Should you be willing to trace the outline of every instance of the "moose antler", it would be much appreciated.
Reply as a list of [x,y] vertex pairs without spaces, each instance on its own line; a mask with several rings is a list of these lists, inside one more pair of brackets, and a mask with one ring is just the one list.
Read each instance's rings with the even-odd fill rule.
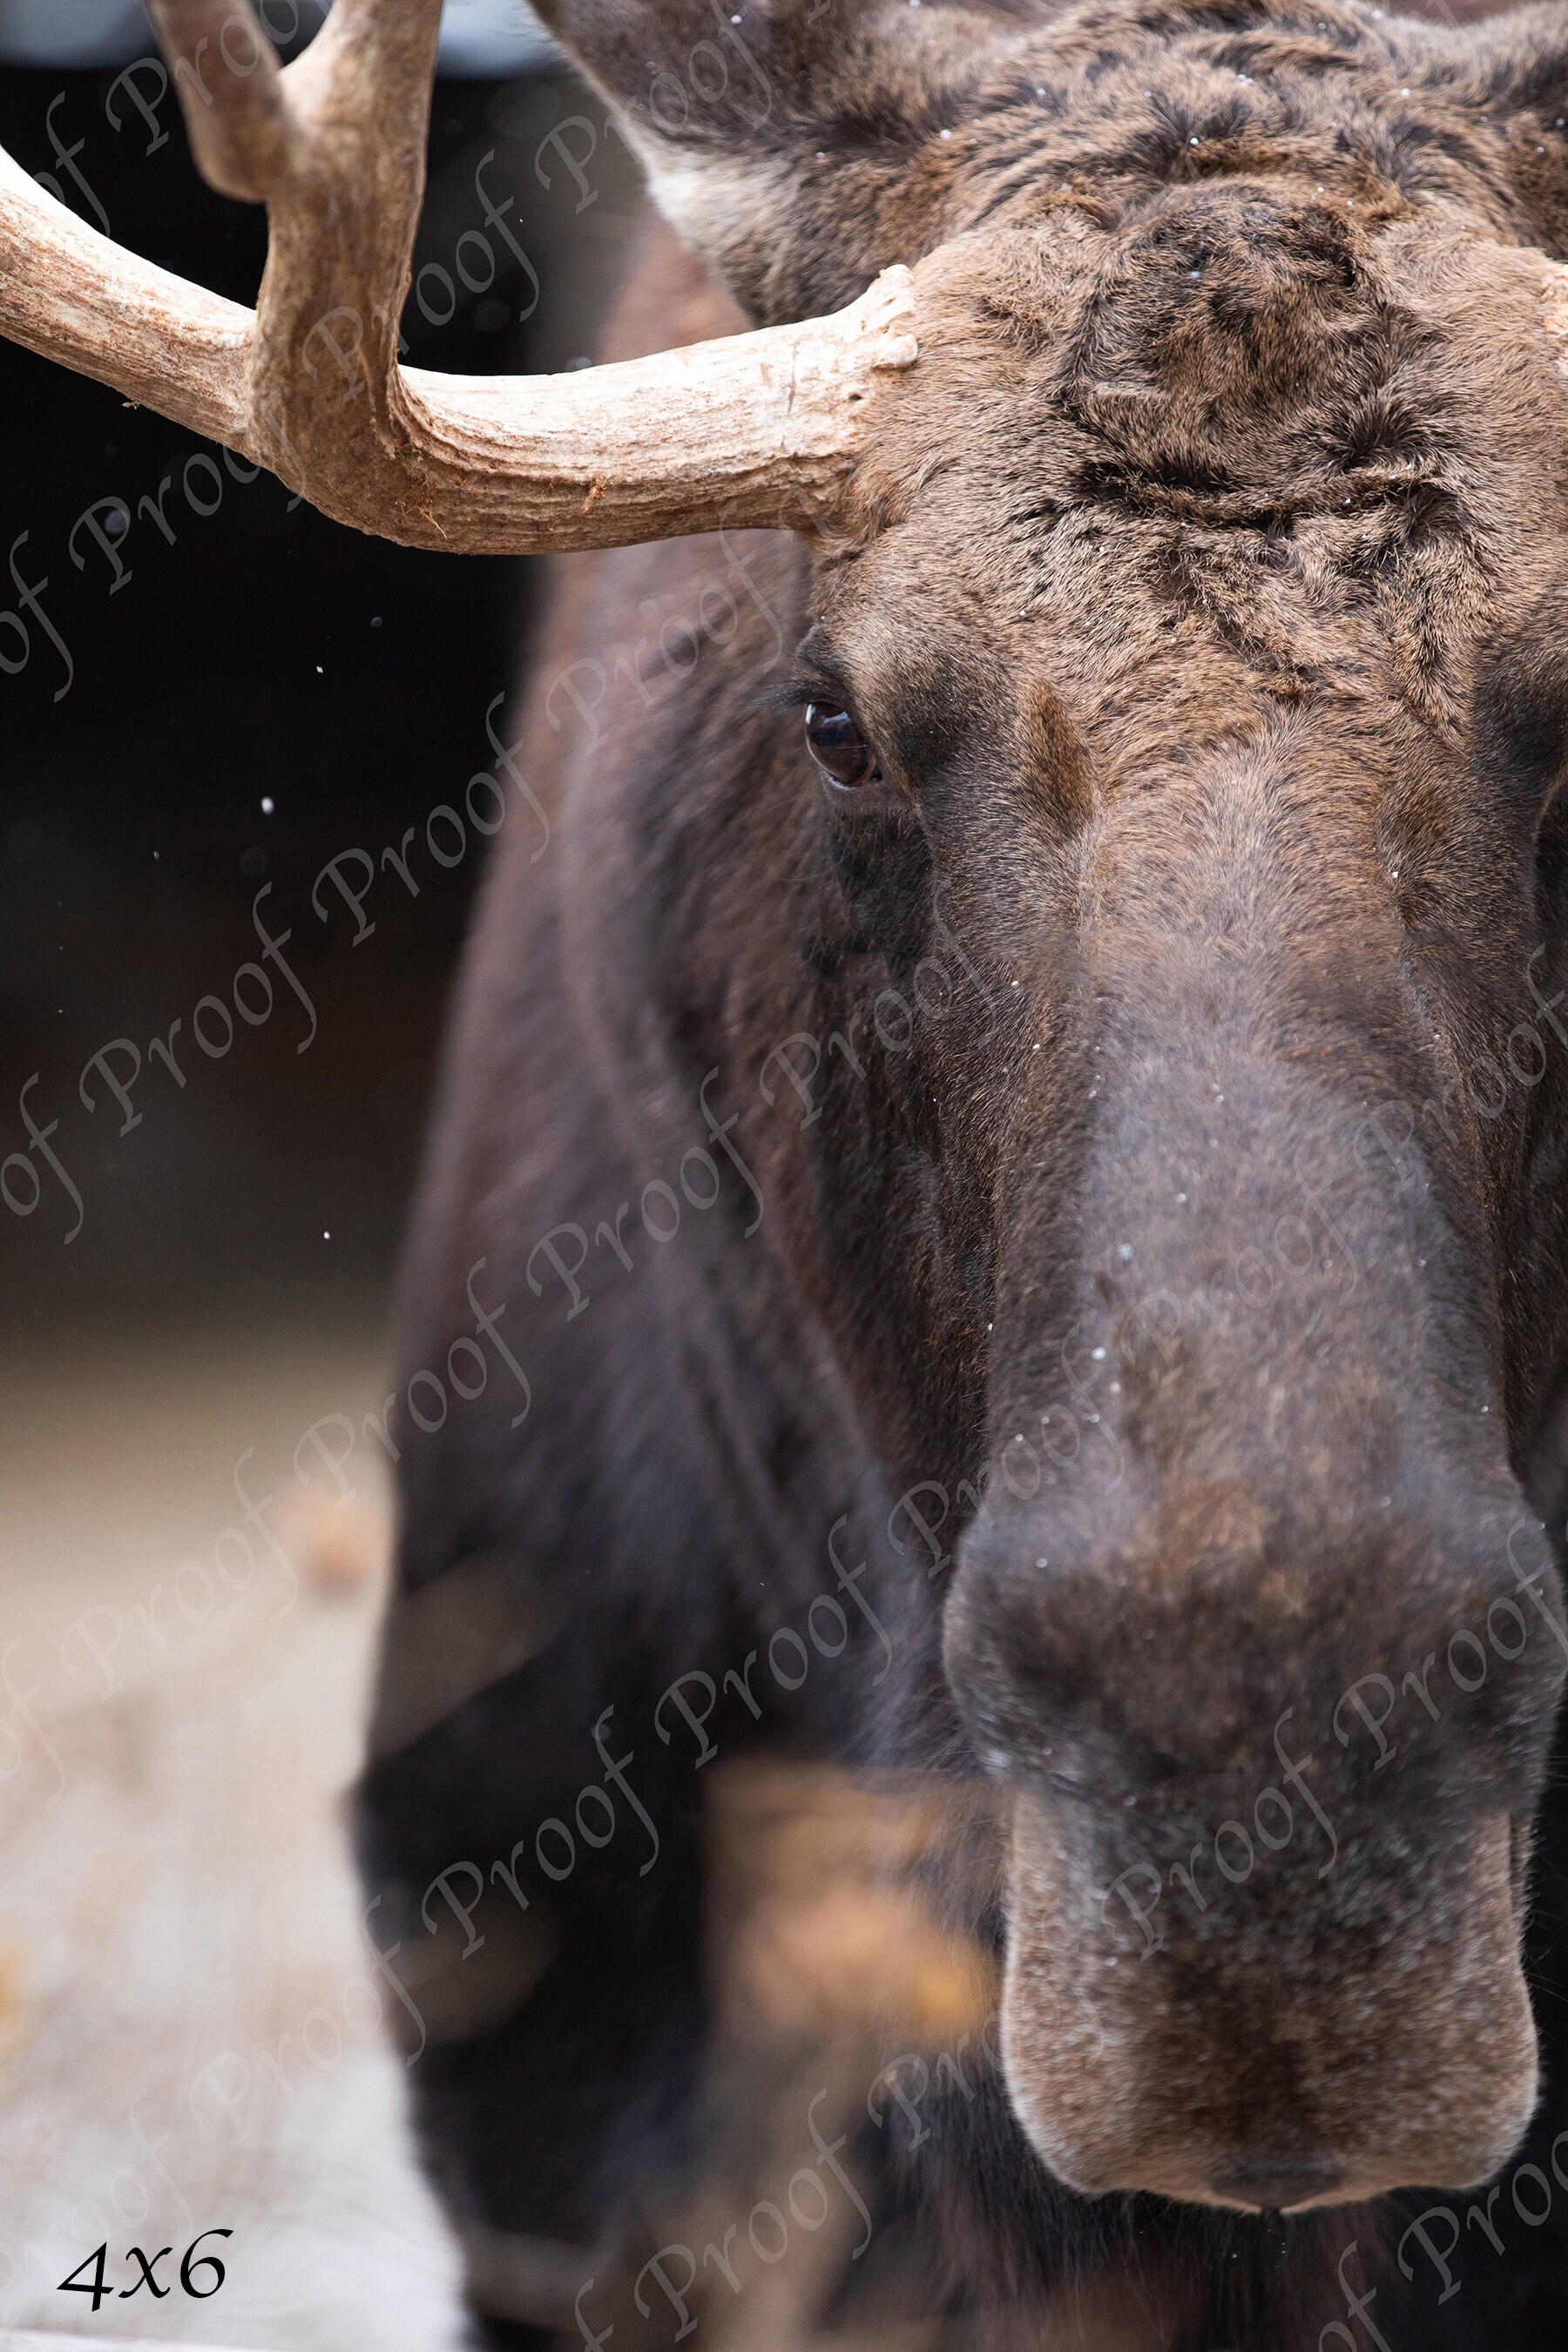
[[261,462],[332,518],[406,543],[449,551],[512,552],[601,547],[723,528],[775,527],[830,514],[869,440],[889,374],[916,359],[910,271],[889,268],[858,300],[837,314],[556,377],[465,377],[399,367],[396,343],[419,211],[441,0],[339,0],[311,46],[285,69],[246,0],[149,0],[177,80],[197,163],[215,188],[268,206],[269,254],[255,313],[124,252],[56,202],[0,150],[0,331]]

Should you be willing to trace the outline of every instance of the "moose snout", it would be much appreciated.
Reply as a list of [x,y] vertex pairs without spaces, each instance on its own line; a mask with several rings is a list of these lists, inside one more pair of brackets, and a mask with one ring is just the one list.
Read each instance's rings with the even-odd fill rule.
[[[1535,2035],[1521,1965],[1507,1816],[1479,1820],[1424,1852],[1405,1833],[1350,1829],[1327,1874],[1317,1854],[1245,1884],[1238,1843],[1221,1871],[1206,1870],[1187,1821],[1171,1852],[1184,1899],[1158,1937],[1131,1932],[1124,1907],[1106,1900],[1105,1859],[1119,1842],[1080,1801],[1047,1788],[1018,1793],[1011,1843],[1002,2042],[1008,2097],[1034,2149],[1059,2179],[1085,2194],[1144,2191],[1176,2200],[1250,2210],[1298,2210],[1415,2186],[1458,2189],[1486,2179],[1508,2161],[1528,2125],[1538,2090]],[[1157,1874],[1152,1860],[1142,1866],[1145,1925]]]
[[[1447,1559],[1455,1580],[1439,1592],[1412,1566],[1409,1603],[1352,1621],[1343,1596],[1372,1590],[1370,1554],[1337,1581],[1328,1560],[1306,1581],[1274,1552],[1189,1581],[1133,1573],[1127,1548],[1091,1571],[1073,1563],[1059,1520],[1051,1568],[1023,1575],[1002,1513],[964,1556],[948,1609],[947,1671],[1009,1810],[1002,2053],[1008,2096],[1027,2139],[1052,2173],[1080,2193],[1142,2192],[1230,2210],[1296,2211],[1414,2188],[1459,2189],[1487,2179],[1508,2161],[1528,2126],[1537,2095],[1536,2035],[1520,1954],[1529,1768],[1514,1752],[1521,1719],[1551,1712],[1561,1648],[1507,1568],[1482,1574],[1482,1510],[1419,1531],[1421,1560]],[[1458,1680],[1419,1668],[1471,1622],[1484,1630],[1455,1647]],[[1489,1614],[1505,1648],[1483,1681],[1474,1660]],[[1415,1692],[1401,1691],[1405,1656],[1417,1670]]]

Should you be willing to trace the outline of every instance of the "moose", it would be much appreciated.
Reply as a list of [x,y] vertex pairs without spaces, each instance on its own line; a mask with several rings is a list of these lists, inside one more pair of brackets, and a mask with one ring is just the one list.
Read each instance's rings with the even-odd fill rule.
[[428,2163],[471,2242],[576,2250],[559,2306],[494,2322],[497,2343],[656,2345],[691,2331],[687,2269],[637,2262],[646,2186],[696,2166],[705,2133],[707,1769],[722,1749],[912,1779],[987,1810],[939,1893],[1000,1973],[995,2028],[922,2102],[918,2133],[819,2136],[868,2223],[918,2247],[925,2343],[1071,2344],[1064,2292],[1120,2280],[1128,2347],[1554,2347],[1568,2315],[1568,1885],[1552,1741],[1567,1661],[1561,1408],[1568,1335],[1568,11],[1551,4],[1461,28],[1338,0],[546,0],[542,12],[622,126],[657,203],[594,367],[554,379],[450,379],[399,369],[396,338],[419,203],[438,0],[344,0],[287,69],[241,0],[151,0],[206,177],[269,208],[270,257],[254,315],[112,247],[6,163],[0,194],[5,331],[248,455],[342,520],[421,546],[568,553],[513,767],[546,818],[499,839],[457,1003],[401,1304],[401,1558],[359,1811],[360,1853],[388,1950],[461,1920],[465,1956],[521,1920],[532,1940],[497,1995],[420,2032],[409,2074]]

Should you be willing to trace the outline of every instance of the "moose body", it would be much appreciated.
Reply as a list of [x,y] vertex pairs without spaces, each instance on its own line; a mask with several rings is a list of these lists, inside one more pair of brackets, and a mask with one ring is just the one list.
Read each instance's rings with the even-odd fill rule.
[[[1535,1983],[1562,1981],[1558,1822],[1543,1790],[1567,1643],[1542,1527],[1568,1307],[1567,837],[1558,803],[1568,691],[1568,389],[1531,323],[1531,273],[1568,241],[1568,23],[1553,6],[1467,37],[1326,4],[1101,5],[1042,26],[903,10],[721,49],[725,17],[557,5],[552,16],[631,117],[662,201],[756,320],[848,300],[884,262],[937,257],[910,405],[860,507],[829,523],[570,559],[513,762],[542,814],[508,817],[465,970],[406,1280],[398,1396],[404,1536],[361,1838],[384,1941],[455,1952],[456,2022],[420,2004],[412,2078],[430,2161],[465,2227],[581,2251],[560,2341],[679,2341],[678,2264],[615,2300],[616,2243],[655,2253],[638,2197],[700,2164],[711,2002],[704,1969],[704,1789],[752,1752],[1005,1790],[993,1886],[968,1921],[1005,1969],[1000,2028],[922,2101],[912,2147],[865,2124],[851,2153],[963,2343],[1034,2342],[1065,2282],[1138,2281],[1137,2345],[1551,2345],[1568,2308],[1564,2205],[1499,2252],[1456,2192],[1526,2156],[1551,2179],[1564,2094],[1546,2004],[1544,2084],[1520,1956],[1536,1823]],[[749,320],[663,229],[646,236],[605,356],[732,331]],[[420,1706],[446,1594],[494,1643],[445,1712]],[[634,101],[704,40],[727,67],[692,66],[685,140]]]

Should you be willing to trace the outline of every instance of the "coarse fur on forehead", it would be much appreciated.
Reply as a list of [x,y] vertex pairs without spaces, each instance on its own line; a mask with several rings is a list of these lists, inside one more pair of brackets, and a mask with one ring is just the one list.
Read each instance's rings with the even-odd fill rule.
[[628,121],[663,208],[758,318],[799,316],[847,300],[886,260],[911,260],[970,229],[998,231],[1078,211],[1102,228],[1127,227],[1171,192],[1237,178],[1318,188],[1364,220],[1432,209],[1488,237],[1560,252],[1568,231],[1568,147],[1562,137],[1567,35],[1560,9],[1547,4],[1466,34],[1326,0],[1093,0],[1042,26],[999,25],[994,15],[931,6],[832,11],[831,33],[770,11],[761,97],[742,145],[723,104],[668,125],[655,99]]
[[849,530],[823,550],[819,608],[841,645],[883,637],[907,684],[916,636],[928,662],[943,648],[973,681],[987,668],[1045,663],[1057,694],[1104,706],[1137,678],[1138,755],[1147,760],[1150,716],[1187,742],[1214,716],[1226,737],[1324,698],[1379,728],[1401,712],[1422,731],[1454,740],[1470,708],[1486,645],[1527,634],[1558,580],[1552,553],[1568,492],[1563,381],[1539,327],[1540,256],[1476,243],[1420,215],[1365,219],[1317,188],[1287,180],[1162,192],[1130,226],[1061,225],[964,236],[942,249],[926,284],[934,322],[921,376],[881,451]]
[[[1568,18],[1544,5],[1463,33],[1337,0],[1099,0],[1048,17],[907,2],[805,12],[774,5],[715,21],[690,53],[692,103],[651,55],[649,97],[627,100],[643,52],[605,60],[661,205],[755,318],[779,320],[839,305],[887,262],[920,263],[922,362],[821,557],[824,609],[918,596],[933,635],[948,611],[953,644],[923,648],[929,677],[983,677],[976,644],[1017,677],[1017,622],[1033,623],[1069,709],[1075,677],[1102,709],[1131,665],[1179,731],[1203,646],[1202,701],[1230,738],[1325,692],[1452,740],[1464,724],[1486,635],[1521,634],[1549,584],[1527,553],[1565,497],[1563,383],[1542,330],[1542,262],[1568,241]],[[842,576],[880,538],[879,561]]]

